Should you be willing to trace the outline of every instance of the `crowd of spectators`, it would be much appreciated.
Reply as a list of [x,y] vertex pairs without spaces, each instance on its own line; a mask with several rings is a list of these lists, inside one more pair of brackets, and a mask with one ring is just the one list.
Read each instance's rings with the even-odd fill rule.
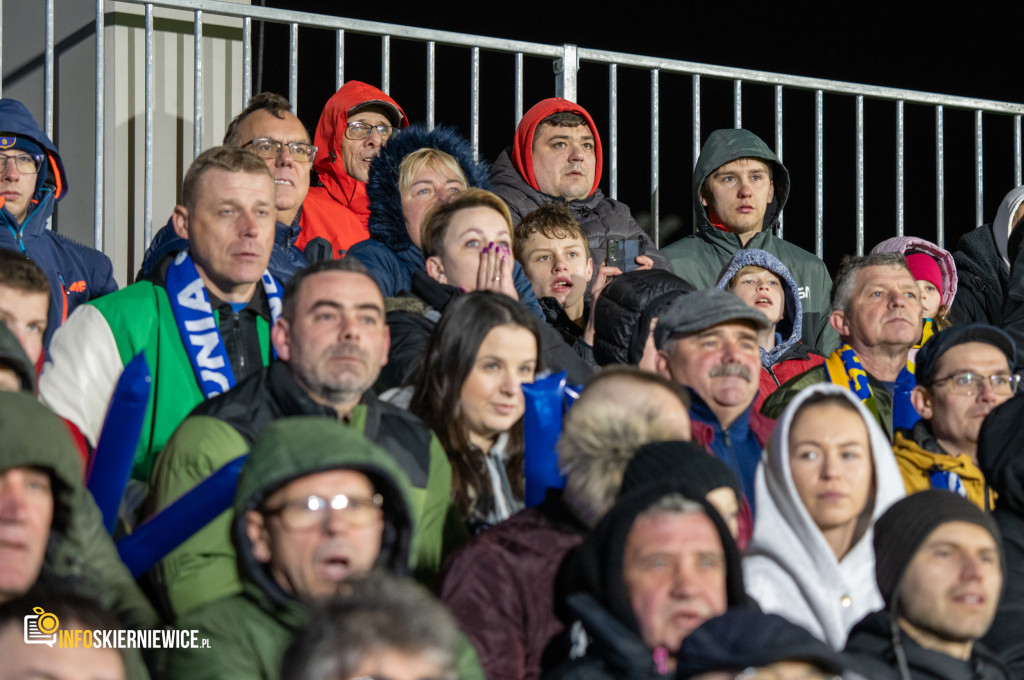
[[[584,678],[827,678],[992,680],[1023,677],[1024,495],[1019,373],[1024,363],[1023,186],[1009,191],[993,222],[969,231],[953,254],[916,236],[888,239],[866,256],[846,256],[836,271],[774,232],[793,187],[786,167],[762,140],[745,129],[714,130],[703,144],[693,175],[694,233],[658,250],[624,204],[601,193],[601,133],[582,105],[552,97],[530,108],[493,164],[478,158],[458,129],[411,122],[397,101],[372,85],[351,81],[327,101],[313,135],[280,94],[258,93],[231,122],[222,144],[200,153],[183,177],[180,201],[150,244],[135,282],[117,291],[107,257],[45,228],[68,183],[59,151],[20,102],[0,101],[0,285],[0,678],[412,680]],[[79,644],[125,633],[185,632],[172,644]],[[536,475],[547,464],[561,479]]]

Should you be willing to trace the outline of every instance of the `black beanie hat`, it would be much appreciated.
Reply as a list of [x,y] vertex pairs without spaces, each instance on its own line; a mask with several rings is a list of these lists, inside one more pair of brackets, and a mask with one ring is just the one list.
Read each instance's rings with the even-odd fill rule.
[[743,496],[737,477],[727,464],[711,455],[702,447],[694,443],[685,441],[663,441],[649,443],[640,447],[626,466],[619,493],[621,497],[638,488],[655,482],[672,481],[681,485],[684,495],[690,498],[703,498],[711,490],[725,486],[735,490],[738,502]]
[[999,548],[1002,561],[1002,547],[999,529],[993,518],[965,498],[954,492],[932,489],[912,494],[892,505],[876,522],[874,528],[874,546],[877,584],[887,607],[891,609],[904,573],[923,542],[937,527],[948,522],[961,521],[973,523],[987,530],[994,538]]

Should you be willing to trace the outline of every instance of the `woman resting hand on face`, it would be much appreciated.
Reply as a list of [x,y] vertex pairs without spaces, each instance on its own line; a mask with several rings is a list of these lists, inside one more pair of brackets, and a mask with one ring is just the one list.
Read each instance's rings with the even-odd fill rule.
[[508,296],[488,291],[478,291],[456,297],[447,307],[433,334],[408,408],[436,433],[451,462],[453,498],[472,531],[504,520],[523,507],[523,443],[522,420],[525,404],[521,384],[532,382],[538,369],[540,339],[537,320],[525,307]]
[[876,585],[872,541],[874,522],[891,504],[906,494],[890,443],[874,419],[851,391],[829,384],[819,384],[803,389],[783,411],[757,471],[755,482],[756,515],[753,536],[746,550],[743,563],[747,591],[767,613],[776,613],[800,625],[837,650],[844,647],[849,630],[867,614],[884,606]]

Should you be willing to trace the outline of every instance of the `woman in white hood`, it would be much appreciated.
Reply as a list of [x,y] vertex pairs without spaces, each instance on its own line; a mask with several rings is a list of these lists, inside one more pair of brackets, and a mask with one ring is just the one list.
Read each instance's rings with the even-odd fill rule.
[[782,413],[756,473],[755,494],[757,513],[752,539],[742,560],[747,591],[766,612],[780,615],[801,626],[837,650],[844,647],[849,630],[867,614],[884,606],[875,581],[872,541],[874,520],[906,493],[889,441],[872,416],[851,391],[827,383],[801,390]]

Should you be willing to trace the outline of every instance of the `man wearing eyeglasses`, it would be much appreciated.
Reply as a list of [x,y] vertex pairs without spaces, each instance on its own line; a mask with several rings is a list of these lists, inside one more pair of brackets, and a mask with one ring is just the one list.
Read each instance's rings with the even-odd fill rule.
[[[270,273],[282,283],[286,283],[294,273],[308,264],[307,258],[297,244],[300,234],[300,215],[310,184],[310,171],[318,148],[309,143],[309,135],[301,122],[291,111],[291,104],[284,96],[264,91],[252,97],[245,109],[229,123],[223,142],[227,146],[239,146],[251,150],[265,162],[274,178],[276,194],[276,219],[275,236],[268,266]],[[188,243],[175,232],[172,218],[154,237],[147,249],[139,276],[146,275],[157,269],[164,258],[185,248]]]
[[53,333],[78,305],[118,289],[110,260],[102,253],[47,229],[47,225],[57,202],[67,194],[69,185],[62,161],[54,144],[40,128],[25,106],[15,99],[1,99],[0,104],[0,223],[0,247],[20,252],[38,264],[49,278],[50,296],[47,326],[42,342],[48,347]]
[[983,509],[990,510],[994,507],[994,496],[978,466],[978,440],[982,424],[991,410],[1013,397],[1021,377],[1011,373],[1010,363],[1015,351],[1015,344],[1006,332],[983,323],[952,327],[933,336],[918,353],[916,359],[917,386],[911,394],[911,399],[922,419],[911,428],[896,430],[893,448],[909,494],[930,488],[945,489],[959,493]]
[[217,600],[178,620],[179,627],[210,639],[210,648],[167,651],[167,679],[277,677],[284,651],[298,627],[305,622],[310,606],[330,599],[349,576],[376,568],[405,576],[414,533],[407,478],[388,454],[355,431],[331,419],[302,417],[276,420],[254,444],[241,474],[235,497],[232,536],[238,546],[237,565],[245,585],[242,593]]
[[[375,397],[372,388],[388,358],[390,335],[386,322],[384,299],[375,281],[356,258],[318,261],[294,276],[284,290],[281,318],[270,333],[279,358],[231,390],[198,405],[173,434],[155,464],[150,483],[149,510],[161,510],[233,459],[245,453],[272,422],[290,416],[315,416],[342,422],[386,450],[409,478],[411,506],[419,537],[412,552],[415,575],[428,583],[441,566],[447,517],[451,509],[451,468],[441,444],[418,418]],[[169,609],[179,616],[207,602],[240,591],[234,548],[230,540],[231,512],[225,511],[164,558],[154,572],[154,580]]]
[[314,164],[321,186],[311,188],[304,204],[301,219],[302,231],[297,243],[302,248],[315,238],[323,238],[331,244],[334,257],[343,257],[351,245],[368,238],[369,201],[366,190],[370,164],[392,135],[409,124],[408,118],[395,100],[374,86],[358,81],[348,81],[327,101],[315,132],[315,144],[321,150]]

